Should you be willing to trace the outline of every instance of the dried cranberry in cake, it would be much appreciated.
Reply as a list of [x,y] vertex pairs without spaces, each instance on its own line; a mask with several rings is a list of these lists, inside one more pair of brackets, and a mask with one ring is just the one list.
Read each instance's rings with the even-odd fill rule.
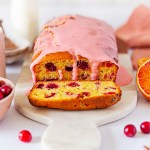
[[117,92],[106,92],[103,94],[115,94]]
[[45,98],[50,98],[55,96],[56,94],[57,93],[52,93],[48,95],[45,95]]
[[72,71],[73,69],[73,67],[71,66],[66,66],[65,69],[67,71]]
[[50,83],[46,85],[46,88],[50,89],[54,89],[58,88],[58,85],[54,83]]
[[77,61],[77,67],[84,70],[88,69],[89,67],[88,63],[82,60],[78,60],[80,61]]
[[88,92],[83,92],[79,94],[78,97],[83,98],[89,96],[91,94]]
[[113,66],[113,64],[109,62],[107,62],[106,64],[106,68],[107,66],[108,68]]
[[44,84],[38,84],[37,87],[38,88],[42,89],[44,86]]
[[46,69],[50,71],[56,71],[56,66],[52,63],[48,62],[50,63],[45,64]]
[[67,85],[73,87],[81,86],[76,82],[72,82]]
[[70,92],[66,92],[67,95],[72,96],[74,94]]

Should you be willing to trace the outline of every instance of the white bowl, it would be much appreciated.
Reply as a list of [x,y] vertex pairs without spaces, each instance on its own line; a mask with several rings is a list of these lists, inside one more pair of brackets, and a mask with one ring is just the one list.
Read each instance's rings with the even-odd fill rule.
[[30,45],[30,42],[27,40],[16,36],[12,38],[10,38],[14,43],[17,47],[16,49],[6,50],[5,52],[6,60],[6,64],[11,64],[18,61],[23,59],[26,53],[29,49]]
[[15,89],[14,84],[9,80],[5,78],[0,77],[0,80],[3,80],[7,86],[8,84],[12,89],[11,93],[7,96],[1,100],[0,101],[0,120],[2,120],[5,116],[10,107],[12,101],[14,97],[14,93]]

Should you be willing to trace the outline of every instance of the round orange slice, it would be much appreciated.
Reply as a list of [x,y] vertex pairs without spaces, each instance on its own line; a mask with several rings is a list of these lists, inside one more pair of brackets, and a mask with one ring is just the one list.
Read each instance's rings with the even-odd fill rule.
[[141,65],[138,69],[137,72],[136,79],[137,85],[140,91],[146,99],[150,100],[150,59],[149,59],[142,64]]

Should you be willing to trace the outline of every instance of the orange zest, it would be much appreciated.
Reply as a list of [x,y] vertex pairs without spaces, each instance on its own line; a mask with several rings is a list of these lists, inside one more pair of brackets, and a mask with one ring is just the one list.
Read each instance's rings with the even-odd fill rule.
[[147,100],[150,100],[150,59],[147,60],[141,64],[139,68],[138,69],[137,73],[136,78],[137,85],[140,91]]

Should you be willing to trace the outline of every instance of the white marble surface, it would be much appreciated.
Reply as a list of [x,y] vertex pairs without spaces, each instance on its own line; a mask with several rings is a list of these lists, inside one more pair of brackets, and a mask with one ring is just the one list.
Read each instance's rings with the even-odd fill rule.
[[[16,85],[16,91],[14,99],[15,101],[15,107],[20,113],[29,118],[38,122],[48,125],[48,129],[44,133],[42,137],[42,145],[44,150],[49,150],[47,149],[56,150],[84,150],[82,149],[90,150],[94,149],[95,150],[99,150],[101,142],[100,134],[99,134],[96,126],[104,125],[104,124],[112,122],[122,118],[126,116],[132,112],[136,106],[137,102],[137,94],[135,86],[134,80],[128,85],[121,87],[122,91],[122,96],[120,101],[116,104],[106,109],[101,109],[86,111],[68,111],[52,109],[32,107],[27,98],[26,93],[32,87],[31,76],[31,72],[29,68],[30,63],[32,54],[27,56],[26,62],[24,62],[22,71]],[[125,67],[129,72],[131,76],[133,76],[133,72],[131,64],[130,57],[128,54],[119,54],[119,63]]]
[[[100,131],[102,139],[101,144],[101,150],[132,150],[134,149],[139,150],[143,150],[145,145],[150,146],[150,135],[141,134],[139,126],[141,122],[146,120],[150,121],[150,116],[149,118],[150,110],[150,102],[146,101],[139,93],[138,95],[138,103],[135,110],[131,114],[126,117],[114,122],[98,127],[99,132]],[[47,126],[36,122],[29,119],[23,116],[15,110],[13,102],[11,107],[4,120],[0,122],[0,149],[13,150],[11,149],[20,150],[31,150],[35,149],[37,150],[41,150],[40,140],[44,132],[47,128]],[[111,24],[115,28],[121,25],[127,18],[132,11],[136,4],[124,5],[113,5],[115,4],[107,5],[98,4],[100,5],[86,4],[80,6],[76,5],[56,5],[40,5],[40,27],[48,19],[62,14],[69,13],[76,13],[86,15],[93,16],[104,19]],[[21,60],[20,62],[9,66],[7,66],[7,75],[9,79],[11,79],[15,84],[20,74],[22,62]],[[137,135],[133,138],[128,138],[123,134],[123,130],[124,126],[129,123],[132,123],[136,125],[138,131]],[[33,136],[33,139],[31,143],[23,143],[19,141],[18,136],[19,130],[26,129],[30,130]],[[8,30],[10,25],[9,12],[9,7],[1,3],[0,8],[0,17],[5,19],[5,26]]]

